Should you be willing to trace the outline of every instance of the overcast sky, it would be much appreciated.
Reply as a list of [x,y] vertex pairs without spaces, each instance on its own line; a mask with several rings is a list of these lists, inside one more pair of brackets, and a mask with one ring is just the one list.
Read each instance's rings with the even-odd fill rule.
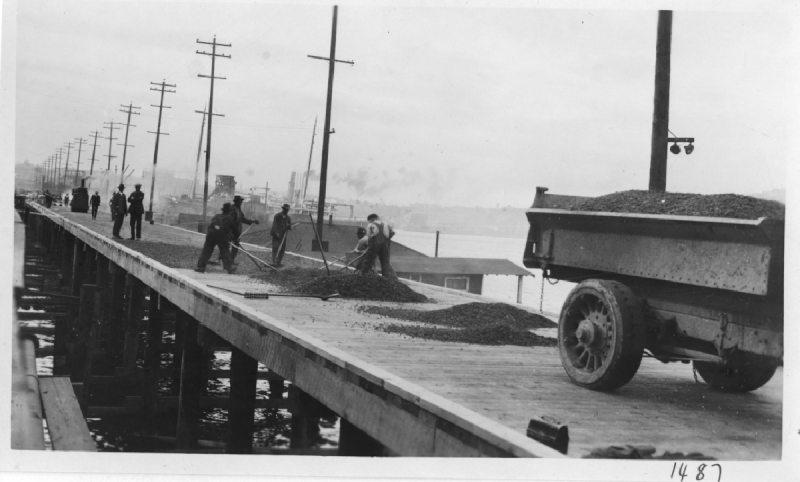
[[[354,61],[356,65],[336,64],[327,195],[397,203],[432,202],[453,205],[530,206],[536,185],[548,186],[554,193],[597,195],[628,189],[646,189],[648,184],[657,16],[655,8],[580,8],[566,9],[473,7],[360,6],[344,3],[339,8],[336,58]],[[196,75],[210,73],[210,57],[194,53],[211,47],[195,43],[197,39],[233,44],[219,50],[233,59],[217,59],[215,89],[213,122],[211,174],[235,175],[241,189],[257,185],[285,189],[292,171],[306,170],[315,116],[320,117],[311,168],[320,169],[328,64],[306,55],[329,56],[332,9],[329,4],[283,5],[262,2],[23,1],[17,4],[16,162],[41,163],[65,143],[102,129],[106,121],[125,122],[121,104],[141,107],[141,116],[133,116],[127,160],[138,172],[152,166],[156,130],[159,93],[149,90],[151,81],[177,84],[177,94],[166,94],[162,130],[169,133],[160,143],[159,168],[194,173],[201,121],[200,111],[209,98],[209,81]],[[678,136],[697,138],[693,155],[668,155],[668,191],[749,194],[785,187],[789,134],[798,128],[793,84],[798,83],[797,17],[783,10],[726,12],[715,9],[675,10],[673,24],[670,130]],[[121,163],[124,132],[115,131],[112,166]],[[108,140],[100,139],[97,156],[105,169]]]

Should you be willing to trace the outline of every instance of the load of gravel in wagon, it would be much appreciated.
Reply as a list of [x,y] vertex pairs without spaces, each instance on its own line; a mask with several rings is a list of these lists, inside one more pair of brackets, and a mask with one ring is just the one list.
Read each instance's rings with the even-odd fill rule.
[[780,202],[733,194],[708,195],[637,190],[628,190],[585,200],[573,206],[570,210],[579,211],[610,212],[648,214],[694,216],[745,219],[757,219],[763,217],[785,220],[785,205]]

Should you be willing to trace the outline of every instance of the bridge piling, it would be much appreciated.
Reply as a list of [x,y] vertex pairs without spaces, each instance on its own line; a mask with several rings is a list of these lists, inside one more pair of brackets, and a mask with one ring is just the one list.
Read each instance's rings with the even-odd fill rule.
[[180,309],[177,314],[176,324],[180,325],[183,332],[182,355],[179,391],[180,389],[176,441],[176,447],[179,451],[186,452],[197,448],[198,438],[198,423],[201,413],[200,403],[204,388],[207,383],[204,374],[204,365],[208,357],[205,348],[198,344],[198,332],[199,322]]
[[239,349],[234,347],[231,352],[230,375],[230,399],[228,411],[228,427],[225,453],[232,454],[252,454],[252,443],[254,427],[255,403],[258,366],[258,362]]

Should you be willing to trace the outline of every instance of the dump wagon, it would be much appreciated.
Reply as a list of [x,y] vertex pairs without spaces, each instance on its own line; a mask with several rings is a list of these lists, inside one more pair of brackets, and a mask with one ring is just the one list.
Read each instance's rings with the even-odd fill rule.
[[768,382],[783,361],[784,220],[765,218],[753,220],[706,217],[574,211],[570,208],[587,197],[546,194],[547,188],[537,187],[534,204],[526,213],[530,226],[523,259],[526,268],[539,268],[552,283],[561,280],[577,283],[564,303],[559,317],[558,344],[562,365],[573,383],[594,390],[611,390],[623,386],[633,378],[644,356],[651,356],[663,362],[691,363],[706,383],[719,390],[744,392],[754,390]]

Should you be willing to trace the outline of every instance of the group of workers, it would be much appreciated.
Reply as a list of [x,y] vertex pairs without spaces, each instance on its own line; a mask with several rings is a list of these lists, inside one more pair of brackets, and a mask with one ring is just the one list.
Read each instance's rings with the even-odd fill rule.
[[[237,195],[234,199],[233,205],[226,203],[222,206],[221,213],[214,216],[209,224],[204,245],[195,272],[204,273],[215,248],[219,248],[220,258],[226,271],[231,274],[235,273],[235,259],[241,245],[239,241],[243,225],[259,224],[258,220],[247,219],[241,208],[243,198]],[[359,227],[357,231],[358,243],[352,253],[357,255],[354,264],[355,268],[363,274],[372,273],[376,257],[380,262],[382,276],[396,281],[398,278],[390,263],[390,253],[391,239],[395,233],[392,226],[380,220],[378,214],[370,214],[367,219],[369,223],[367,228]],[[286,247],[286,237],[293,226],[289,215],[290,205],[284,204],[280,212],[274,216],[270,233],[272,245],[272,266],[281,267]]]
[[[243,225],[259,224],[259,220],[247,219],[241,207],[243,200],[241,196],[235,195],[233,205],[226,203],[221,208],[221,213],[214,216],[208,225],[205,242],[195,272],[204,272],[213,253],[215,246],[219,248],[220,256],[225,270],[231,274],[235,273],[235,259],[241,247],[239,239],[242,233]],[[289,205],[284,203],[283,210],[284,214],[288,213]],[[275,264],[275,252],[273,248],[273,264]]]

